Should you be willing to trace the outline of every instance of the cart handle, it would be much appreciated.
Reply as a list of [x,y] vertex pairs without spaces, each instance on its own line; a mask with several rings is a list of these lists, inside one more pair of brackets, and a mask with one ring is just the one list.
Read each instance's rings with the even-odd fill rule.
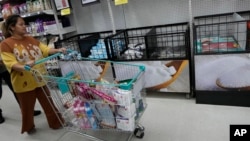
[[[57,57],[61,55],[63,53],[58,53],[51,55],[45,58],[35,61],[35,65],[40,64],[47,61]],[[32,68],[28,65],[25,65],[24,68],[26,71],[30,71],[31,69]],[[69,53],[73,51],[69,49],[68,50],[67,48],[67,53]]]

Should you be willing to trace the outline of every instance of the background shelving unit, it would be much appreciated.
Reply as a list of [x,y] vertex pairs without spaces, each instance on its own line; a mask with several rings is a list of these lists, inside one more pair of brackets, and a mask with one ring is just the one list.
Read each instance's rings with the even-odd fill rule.
[[[48,10],[43,8],[38,10],[23,12],[21,14],[20,9],[17,14],[20,14],[22,18],[23,17],[26,22],[27,26],[29,22],[35,23],[37,19],[38,20],[45,20],[41,22],[38,28],[35,24],[35,29],[36,30],[29,33],[30,36],[38,37],[43,36],[54,35],[59,36],[61,40],[62,39],[64,38],[66,34],[70,33],[74,33],[76,30],[72,16],[72,13],[71,15],[61,16],[61,14],[56,10],[54,1],[48,0],[47,1],[49,6]],[[8,4],[12,7],[23,4],[26,4],[26,9],[27,7],[27,1],[25,0],[4,0],[0,2],[1,7],[2,7],[1,11],[4,9],[3,5]],[[65,21],[63,24],[63,19],[67,19],[67,23],[65,25]],[[1,17],[2,21],[3,19],[3,14]],[[48,25],[47,21],[49,21],[50,23]],[[29,31],[30,29],[31,28],[26,29]],[[53,23],[50,22],[51,21],[53,21]],[[40,27],[39,31],[38,30]]]
[[192,83],[194,95],[197,103],[202,104],[228,105],[237,106],[250,106],[249,101],[250,99],[248,77],[250,75],[247,68],[250,64],[249,53],[250,53],[249,46],[247,43],[248,38],[247,33],[247,23],[249,23],[250,11],[249,5],[250,1],[246,0],[237,1],[237,0],[210,0],[205,1],[195,0],[191,0],[192,17],[190,17],[192,22],[193,39],[192,41],[193,45],[192,50],[193,55],[192,62],[193,62],[192,69],[192,75],[193,81]]
[[[197,26],[202,27],[208,27],[208,25],[198,25],[198,18],[204,17],[204,18],[213,16],[213,21],[225,19],[214,16],[237,12],[238,13],[244,11],[250,11],[249,4],[250,6],[250,0],[177,0],[159,0],[155,1],[149,0],[143,0],[143,3],[139,0],[130,0],[129,3],[121,6],[114,6],[111,1],[115,25],[119,29],[131,29],[149,26],[154,26],[160,24],[171,24],[183,22],[189,22],[190,30],[190,48],[189,52],[191,60],[189,62],[191,74],[190,78],[191,80],[191,94],[196,97],[198,103],[202,103],[234,105],[246,105],[246,101],[249,101],[248,91],[241,92],[237,91],[207,91],[209,90],[199,91],[195,85],[197,85],[195,73],[197,73],[198,65],[194,63],[200,60],[198,57],[207,57],[216,56],[223,57],[223,55],[231,55],[248,54],[248,52],[229,52],[205,53],[199,53],[195,52],[195,41],[198,36],[197,32]],[[111,27],[106,0],[99,3],[87,6],[83,8],[79,2],[75,1],[72,5],[74,8],[76,17],[82,16],[77,20],[77,30],[79,34],[83,33],[98,32],[111,29]],[[207,31],[214,28],[223,28],[221,20],[219,24],[211,23],[210,24],[209,28],[201,29]],[[205,80],[210,79],[206,73],[203,79]],[[231,21],[231,25],[237,25],[235,21]],[[245,21],[239,22],[238,26],[242,25]],[[119,34],[122,35],[116,39],[123,38],[123,34]],[[178,85],[180,90],[183,86]],[[226,19],[229,16],[224,15]],[[235,33],[239,35],[240,31]],[[215,31],[214,29],[214,34],[218,34]],[[247,39],[249,42],[249,34]],[[203,60],[207,61],[210,59],[205,59]],[[198,101],[202,99],[205,101]],[[217,72],[216,68],[213,69]],[[229,20],[227,23],[229,25]],[[185,76],[189,74],[186,73]],[[82,14],[87,13],[89,14]]]
[[[148,62],[157,63],[160,72],[167,73],[164,68],[173,66],[174,63],[178,75],[171,76],[170,80],[163,78],[164,82],[156,83],[161,85],[158,87],[153,87],[152,90],[161,92],[172,93],[180,93],[185,94],[190,98],[190,81],[189,60],[190,56],[189,52],[190,48],[189,41],[188,23],[181,20],[176,20],[178,16],[187,18],[189,16],[181,16],[177,15],[171,18],[171,22],[166,23],[166,22],[154,20],[155,17],[151,15],[145,9],[135,14],[144,13],[144,16],[140,15],[136,15],[140,20],[145,19],[151,19],[149,20],[155,24],[151,26],[147,26],[148,23],[140,24],[131,25],[132,22],[123,21],[130,18],[130,16],[126,14],[131,10],[127,5],[119,6],[114,6],[114,1],[109,1],[112,8],[115,22],[117,29],[112,29],[117,31],[116,34],[106,37],[105,37],[104,41],[106,45],[107,58],[116,61],[128,61],[132,63],[146,63]],[[98,28],[110,29],[111,25],[109,12],[107,1],[104,0],[99,3],[82,7],[81,6],[79,1],[72,3],[76,17],[82,17],[77,19],[77,30],[79,33],[91,29],[95,27]],[[142,44],[143,47],[139,49],[139,54],[143,53],[142,57],[133,57],[124,56],[124,52],[126,52],[133,56],[138,50],[134,52],[132,50],[137,48],[128,49],[132,46],[130,45]],[[179,10],[188,15],[188,4],[187,2],[183,5],[174,7],[175,10]],[[103,50],[97,51],[95,57],[99,55],[99,52],[102,56]],[[93,39],[87,38],[86,37],[85,42],[92,42]],[[89,32],[85,33],[95,33],[96,28]],[[120,10],[122,10],[124,15],[119,14]],[[150,15],[145,18],[145,12]],[[135,0],[137,4],[142,3]],[[102,30],[98,33],[101,33],[106,30]],[[159,57],[159,52],[163,53]],[[162,17],[162,19],[169,19],[164,17]],[[155,56],[150,54],[154,52]],[[159,2],[156,6],[160,6]],[[97,17],[99,13],[101,17]],[[103,22],[99,22],[100,20],[104,20]],[[166,81],[172,83],[165,83]],[[143,24],[147,25],[142,27]],[[81,20],[85,19],[84,22]],[[121,18],[126,18],[122,20]],[[134,27],[130,28],[133,25]]]

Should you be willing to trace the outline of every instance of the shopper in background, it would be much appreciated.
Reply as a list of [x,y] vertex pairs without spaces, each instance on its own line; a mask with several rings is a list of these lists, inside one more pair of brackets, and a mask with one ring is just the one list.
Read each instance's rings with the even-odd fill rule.
[[[0,87],[0,100],[2,97],[2,78],[5,79],[6,77],[5,78],[6,74],[5,73],[7,72],[9,74],[7,71],[7,70],[4,65],[1,59],[0,62],[0,82],[1,86]],[[5,120],[3,116],[2,115],[2,110],[0,107],[0,124],[4,122]],[[10,81],[10,75],[8,81],[9,79],[9,82],[6,82],[8,85]]]
[[[6,84],[7,84],[10,90],[12,91],[17,102],[19,105],[19,102],[15,92],[14,92],[11,82],[10,75],[6,68],[1,59],[0,60],[0,99],[1,99],[3,91],[2,88],[2,80],[4,80]],[[3,116],[2,115],[2,109],[0,109],[0,124],[4,122],[5,120]],[[40,115],[41,113],[41,111],[39,110],[35,110],[34,112],[34,116]]]
[[24,20],[18,15],[10,15],[6,20],[2,27],[2,31],[5,38],[1,44],[1,56],[4,63],[7,69],[11,76],[12,85],[15,92],[20,103],[22,114],[22,126],[21,133],[27,132],[29,134],[35,133],[36,129],[35,130],[34,117],[33,115],[36,98],[38,100],[42,107],[44,111],[50,128],[55,129],[61,128],[62,124],[62,120],[61,115],[53,110],[57,110],[52,100],[48,89],[45,84],[42,85],[36,81],[33,75],[30,71],[26,71],[24,67],[26,65],[35,68],[39,66],[39,65],[34,66],[36,61],[51,54],[54,54],[60,52],[64,52],[67,50],[64,48],[56,49],[50,48],[40,42],[34,38],[26,35],[26,28]]

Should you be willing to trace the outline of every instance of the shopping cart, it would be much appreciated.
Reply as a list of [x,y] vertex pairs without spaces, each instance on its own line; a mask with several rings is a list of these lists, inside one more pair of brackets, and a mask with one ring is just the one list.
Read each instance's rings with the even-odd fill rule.
[[[99,60],[79,57],[66,57],[59,53],[37,61],[34,67],[25,66],[26,70],[30,70],[34,75],[38,83],[42,85],[46,85],[50,92],[51,97],[57,109],[56,111],[61,115],[63,120],[61,122],[66,131],[66,133],[77,133],[92,140],[111,140],[106,138],[117,136],[116,140],[121,140],[121,135],[126,136],[126,140],[131,140],[134,135],[139,138],[143,138],[145,128],[139,124],[139,121],[147,107],[146,98],[146,93],[144,89],[144,66],[104,60]],[[54,71],[55,68],[58,71]]]

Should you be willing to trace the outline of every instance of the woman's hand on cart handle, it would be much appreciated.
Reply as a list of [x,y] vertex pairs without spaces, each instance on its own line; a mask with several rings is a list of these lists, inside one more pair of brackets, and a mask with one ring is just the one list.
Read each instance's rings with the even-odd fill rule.
[[27,61],[24,66],[25,71],[26,70],[30,70],[35,64],[35,60],[29,60],[31,61]]
[[66,51],[68,50],[66,48],[62,48],[54,49],[56,48],[51,48],[49,51],[49,55],[52,55],[58,53],[68,53]]
[[35,64],[35,60],[29,60],[31,61],[27,61],[25,65],[27,65],[31,67],[33,67]]
[[35,65],[38,64],[43,63],[47,61],[56,57],[60,56],[61,53],[69,53],[73,51],[71,50],[68,49],[68,50],[65,48],[61,48],[59,49],[52,49],[50,53],[54,54],[52,55],[51,55],[45,58],[32,62],[28,62],[24,65],[24,69],[28,71]]
[[67,49],[65,48],[59,48],[57,53],[63,53],[63,54],[67,53]]

